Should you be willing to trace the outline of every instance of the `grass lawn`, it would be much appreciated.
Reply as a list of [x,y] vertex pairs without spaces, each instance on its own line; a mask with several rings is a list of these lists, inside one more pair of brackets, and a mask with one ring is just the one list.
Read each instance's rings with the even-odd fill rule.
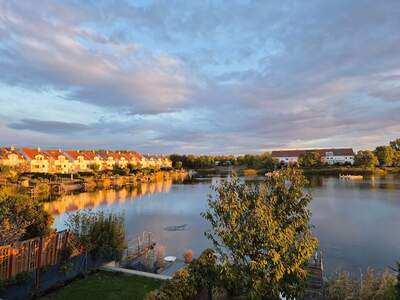
[[40,298],[42,300],[57,300],[76,299],[93,300],[134,299],[143,299],[146,294],[151,291],[160,287],[163,282],[158,280],[119,273],[103,272],[97,272],[83,279],[79,279],[64,287],[51,293],[44,297]]

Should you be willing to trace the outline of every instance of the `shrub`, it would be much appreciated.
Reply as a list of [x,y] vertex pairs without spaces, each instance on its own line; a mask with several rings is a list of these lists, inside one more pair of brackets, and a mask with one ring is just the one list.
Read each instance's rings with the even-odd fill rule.
[[115,214],[111,213],[107,214],[101,211],[95,213],[90,210],[83,210],[69,215],[66,224],[67,227],[76,238],[80,247],[81,247],[87,252],[91,252],[98,258],[109,260],[121,260],[123,252],[126,248],[124,219],[123,215]]
[[167,282],[161,289],[153,291],[146,296],[145,300],[172,300],[179,299],[183,300],[188,299],[192,299],[201,293],[205,289],[211,293],[214,288],[218,286],[217,266],[216,265],[215,254],[212,250],[208,249],[201,254],[199,258],[194,260],[189,266],[176,272],[171,280]]
[[186,264],[187,262],[187,264],[192,262],[193,258],[193,251],[190,249],[189,249],[185,251],[184,256],[184,260]]
[[353,280],[348,272],[344,272],[337,274],[331,279],[327,283],[325,286],[325,300],[345,300],[349,299],[362,300],[396,300],[396,279],[394,275],[388,271],[381,273],[377,273],[372,269],[368,269],[366,273],[362,275],[360,280]]

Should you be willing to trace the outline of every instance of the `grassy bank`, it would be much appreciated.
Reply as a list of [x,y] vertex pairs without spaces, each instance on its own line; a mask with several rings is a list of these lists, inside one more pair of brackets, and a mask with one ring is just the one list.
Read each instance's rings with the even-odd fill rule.
[[47,295],[39,299],[42,300],[65,300],[70,299],[101,300],[124,299],[143,299],[145,295],[151,291],[160,287],[163,282],[158,280],[143,277],[128,275],[117,273],[101,272],[97,272],[83,279],[79,279],[66,286]]

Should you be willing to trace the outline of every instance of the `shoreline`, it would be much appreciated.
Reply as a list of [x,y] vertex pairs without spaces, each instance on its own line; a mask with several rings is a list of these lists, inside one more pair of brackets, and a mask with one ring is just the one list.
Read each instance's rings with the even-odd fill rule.
[[[79,175],[74,178],[67,178],[65,174],[20,174],[17,181],[13,182],[7,182],[1,186],[6,187],[19,189],[30,196],[32,198],[36,198],[43,202],[50,202],[55,200],[64,195],[73,194],[78,194],[100,190],[119,189],[126,187],[132,187],[137,186],[142,183],[147,183],[154,182],[171,178],[175,179],[187,177],[189,173],[185,170],[175,170],[163,171],[159,170],[149,174],[144,174],[140,173],[127,175],[95,174],[87,176],[83,175]],[[51,179],[51,175],[60,176],[55,180]]]
[[[299,168],[303,173],[305,175],[332,175],[336,176],[343,175],[377,175],[382,176],[390,174],[400,174],[400,167],[384,167],[366,168],[350,166],[334,166],[330,167],[310,168]],[[194,170],[196,174],[201,176],[220,175],[226,175],[230,174],[234,172],[240,176],[262,176],[270,170],[263,168],[248,168],[245,166],[233,166],[231,167],[218,167],[203,169],[198,169]]]

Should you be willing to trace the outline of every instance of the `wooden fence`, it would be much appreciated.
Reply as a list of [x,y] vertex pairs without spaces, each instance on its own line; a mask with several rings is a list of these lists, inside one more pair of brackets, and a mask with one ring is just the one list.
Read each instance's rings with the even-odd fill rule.
[[13,278],[18,274],[24,272],[31,272],[43,267],[57,264],[62,261],[64,251],[66,248],[68,240],[70,236],[69,232],[65,230],[65,231],[56,232],[48,236],[35,238],[15,243],[5,246],[0,246],[0,280],[8,280]]

